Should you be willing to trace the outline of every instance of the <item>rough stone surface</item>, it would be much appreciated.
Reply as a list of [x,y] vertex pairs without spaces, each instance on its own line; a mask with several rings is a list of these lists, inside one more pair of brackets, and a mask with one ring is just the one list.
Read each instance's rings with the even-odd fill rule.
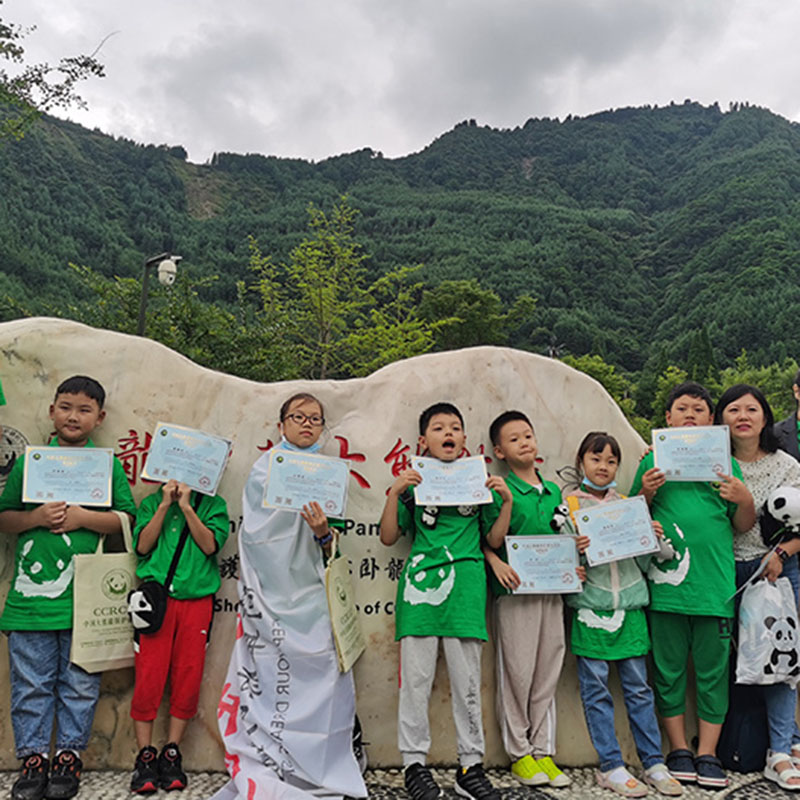
[[[152,341],[53,319],[30,319],[0,324],[3,387],[8,403],[2,410],[2,425],[22,432],[33,445],[44,442],[51,429],[48,411],[57,383],[73,374],[89,374],[99,379],[108,392],[107,417],[95,438],[98,445],[112,447],[129,470],[137,501],[153,489],[139,480],[146,437],[161,419],[198,428],[234,439],[233,455],[220,487],[236,526],[241,513],[240,496],[247,473],[264,448],[278,440],[277,415],[281,403],[296,390],[312,391],[324,402],[328,428],[323,440],[326,453],[350,459],[353,470],[342,550],[352,559],[355,589],[369,648],[355,668],[359,711],[373,766],[391,766],[400,762],[396,747],[397,649],[393,636],[392,607],[397,586],[394,568],[408,554],[408,541],[385,549],[378,540],[377,523],[394,469],[416,451],[418,414],[428,404],[445,399],[457,403],[465,416],[469,452],[492,455],[487,426],[498,413],[513,407],[527,412],[536,426],[544,476],[553,479],[558,468],[572,463],[579,442],[588,430],[608,430],[620,439],[624,456],[619,482],[623,490],[629,485],[643,444],[607,393],[595,381],[555,360],[508,349],[486,347],[423,356],[389,366],[364,379],[314,382],[300,381],[263,385],[210,371]],[[183,747],[185,763],[190,770],[224,768],[216,722],[216,710],[234,634],[236,536],[232,536],[219,555],[223,577],[198,718],[191,725]],[[85,761],[91,769],[128,769],[136,752],[129,712],[133,670],[105,673],[95,730]],[[561,764],[584,765],[595,761],[582,715],[574,659],[568,656],[558,692],[558,759]],[[429,758],[434,763],[455,763],[456,756],[447,677],[440,660],[431,701],[433,744]],[[483,650],[483,703],[488,765],[506,764],[494,712],[493,650],[490,643]],[[8,674],[5,638],[0,639],[0,768],[16,768],[9,715]],[[4,597],[13,573],[13,536],[0,536],[0,603]],[[618,703],[618,731],[625,758],[637,762],[621,699]],[[156,742],[163,743],[165,710],[163,706],[156,727]],[[488,470],[503,472],[494,458]]]

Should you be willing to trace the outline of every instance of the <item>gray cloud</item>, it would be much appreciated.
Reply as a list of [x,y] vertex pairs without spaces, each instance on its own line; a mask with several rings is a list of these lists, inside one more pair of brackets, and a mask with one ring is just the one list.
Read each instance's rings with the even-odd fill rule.
[[53,61],[61,55],[92,50],[107,33],[117,31],[100,52],[109,76],[84,87],[90,110],[69,115],[85,125],[146,142],[184,144],[193,160],[204,161],[215,151],[261,152],[318,159],[367,146],[395,156],[419,149],[463,118],[476,118],[480,123],[512,128],[532,116],[583,115],[608,108],[691,98],[706,102],[748,99],[795,119],[800,111],[793,80],[800,66],[800,52],[792,38],[800,20],[798,5],[780,0],[368,0],[292,0],[231,0],[225,5],[209,0],[142,0],[134,5],[124,0],[7,0],[2,9],[6,18],[40,27],[27,43],[31,57]]

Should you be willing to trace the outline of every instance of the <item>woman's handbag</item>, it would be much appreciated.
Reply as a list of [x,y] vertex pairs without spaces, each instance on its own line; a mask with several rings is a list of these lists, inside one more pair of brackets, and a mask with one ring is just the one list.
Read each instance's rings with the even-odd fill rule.
[[133,551],[129,516],[125,512],[113,511],[119,516],[125,545],[125,553],[104,553],[103,548],[108,536],[100,535],[96,553],[74,555],[73,624],[70,660],[90,673],[133,666],[134,661],[133,642],[133,630],[127,615],[126,597],[133,584],[138,559]]
[[342,556],[338,551],[338,533],[334,529],[331,547],[331,555],[325,571],[325,585],[331,623],[340,672],[348,672],[366,648],[366,645],[354,599],[348,559]]

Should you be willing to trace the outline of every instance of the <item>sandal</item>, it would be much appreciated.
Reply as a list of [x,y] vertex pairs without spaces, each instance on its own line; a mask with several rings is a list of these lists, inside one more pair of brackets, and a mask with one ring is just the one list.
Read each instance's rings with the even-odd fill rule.
[[[792,779],[800,779],[800,769],[794,766],[794,762],[791,755],[785,753],[768,751],[767,758],[767,762],[763,773],[765,778],[775,783],[780,787],[789,791],[800,791],[800,783],[788,783]],[[776,765],[782,762],[786,762],[792,765],[779,771]]]

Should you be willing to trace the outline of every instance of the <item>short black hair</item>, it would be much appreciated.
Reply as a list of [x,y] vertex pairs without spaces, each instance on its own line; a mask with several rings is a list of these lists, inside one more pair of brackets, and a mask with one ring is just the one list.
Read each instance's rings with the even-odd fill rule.
[[580,474],[582,471],[582,464],[583,458],[587,452],[597,453],[601,453],[605,450],[606,446],[610,447],[613,454],[621,465],[621,449],[619,444],[615,437],[603,431],[595,431],[587,433],[579,446],[575,463],[576,469]]
[[691,381],[686,381],[674,387],[670,392],[667,398],[666,405],[666,411],[670,412],[674,403],[680,396],[688,396],[705,401],[709,408],[710,413],[714,415],[714,403],[708,390],[699,383]]
[[722,424],[722,419],[725,408],[729,405],[747,394],[751,394],[761,406],[765,422],[759,438],[759,445],[762,450],[768,453],[775,453],[778,449],[778,440],[773,431],[774,421],[774,416],[768,400],[758,387],[742,383],[732,386],[723,393],[719,400],[714,417],[714,424]]
[[104,405],[106,394],[101,384],[96,380],[90,377],[81,375],[76,375],[65,380],[57,387],[55,395],[55,401],[62,394],[77,394],[82,393],[93,399],[97,402],[100,409],[102,409]]
[[515,410],[510,410],[502,413],[491,423],[489,430],[489,435],[493,446],[497,446],[499,443],[501,429],[508,423],[514,421],[522,421],[528,424],[533,432],[533,426],[528,417],[522,412]]
[[438,414],[444,414],[453,415],[457,417],[464,428],[464,421],[461,413],[456,406],[448,402],[440,402],[434,404],[423,411],[419,418],[419,428],[420,436],[424,436],[428,426],[432,417]]

